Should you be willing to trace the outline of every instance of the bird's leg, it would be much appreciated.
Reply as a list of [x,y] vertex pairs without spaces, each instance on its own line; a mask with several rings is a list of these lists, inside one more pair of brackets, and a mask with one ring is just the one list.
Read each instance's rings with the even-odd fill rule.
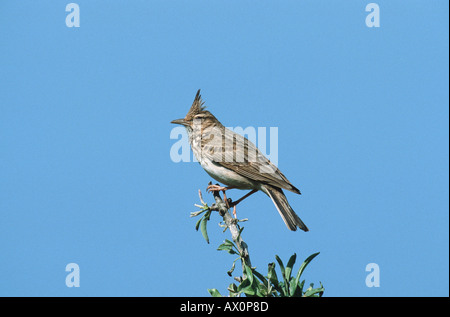
[[232,202],[231,204],[233,207],[233,214],[236,219],[236,205],[242,201],[246,198],[258,191],[258,190],[254,189],[256,190],[253,190],[242,197],[235,202]]
[[246,198],[258,191],[259,190],[254,189],[256,190],[253,190],[248,193],[236,201],[231,203],[233,204],[232,205],[234,206],[241,202],[242,201]]

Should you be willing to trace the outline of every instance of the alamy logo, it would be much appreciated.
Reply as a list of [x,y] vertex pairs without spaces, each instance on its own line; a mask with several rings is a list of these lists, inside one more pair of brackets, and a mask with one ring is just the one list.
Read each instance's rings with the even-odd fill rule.
[[370,272],[366,277],[366,278],[365,282],[367,287],[380,287],[380,269],[378,264],[374,263],[370,263],[366,265],[366,272]]
[[367,16],[365,22],[367,27],[371,28],[374,27],[380,27],[380,9],[377,3],[368,3],[365,9],[366,12],[370,12]]
[[70,272],[66,277],[66,278],[65,282],[67,287],[80,287],[80,269],[78,264],[76,263],[69,263],[68,265],[67,263],[65,270],[66,272]]
[[[183,162],[197,162],[202,159],[202,155],[209,155],[215,162],[249,162],[264,161],[261,154],[268,158],[274,166],[278,166],[278,127],[269,127],[269,146],[267,146],[267,127],[259,127],[255,128],[250,126],[245,128],[239,127],[229,127],[225,129],[213,128],[207,133],[197,133],[202,137],[192,142],[197,142],[201,144],[202,153],[195,153],[192,157],[189,137],[185,127],[175,127],[171,130],[170,139],[177,140],[172,146],[170,150],[170,157],[172,161],[176,163]],[[194,120],[193,131],[200,131],[201,127],[201,120]],[[260,172],[273,173],[273,167],[269,170]],[[234,149],[234,151],[227,151],[227,149]],[[271,166],[262,165],[263,168]]]
[[74,3],[69,3],[68,5],[67,3],[65,10],[66,12],[70,12],[66,17],[65,22],[67,27],[71,28],[74,27],[80,27],[80,9],[78,4]]

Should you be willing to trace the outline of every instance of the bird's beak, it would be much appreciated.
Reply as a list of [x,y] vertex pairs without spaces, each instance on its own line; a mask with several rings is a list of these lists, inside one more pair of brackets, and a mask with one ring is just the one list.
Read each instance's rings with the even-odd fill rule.
[[176,124],[187,126],[188,126],[188,125],[187,121],[183,118],[184,119],[178,119],[171,121],[171,123]]

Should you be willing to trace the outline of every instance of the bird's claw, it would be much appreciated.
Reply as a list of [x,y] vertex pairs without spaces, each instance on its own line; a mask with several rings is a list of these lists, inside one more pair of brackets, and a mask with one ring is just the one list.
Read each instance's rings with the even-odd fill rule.
[[220,191],[225,191],[229,188],[218,185],[215,185],[211,184],[212,185],[208,185],[206,189],[207,192]]

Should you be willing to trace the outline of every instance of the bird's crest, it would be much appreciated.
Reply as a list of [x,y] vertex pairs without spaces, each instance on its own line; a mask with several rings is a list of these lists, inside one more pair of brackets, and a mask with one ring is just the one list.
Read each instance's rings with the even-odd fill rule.
[[200,90],[200,89],[198,90],[193,103],[189,111],[186,116],[186,119],[189,120],[193,118],[193,117],[201,112],[205,110],[204,102],[201,97]]

